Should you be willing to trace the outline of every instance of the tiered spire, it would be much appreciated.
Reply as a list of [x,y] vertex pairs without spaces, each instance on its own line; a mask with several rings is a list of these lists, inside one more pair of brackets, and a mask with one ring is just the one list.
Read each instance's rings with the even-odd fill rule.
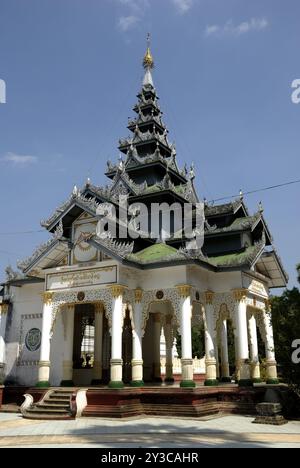
[[167,178],[175,187],[186,184],[190,178],[186,170],[184,169],[180,171],[177,165],[175,145],[170,142],[168,138],[168,131],[162,119],[162,112],[159,105],[159,99],[153,82],[152,73],[154,66],[154,61],[150,46],[150,35],[148,35],[146,52],[143,59],[143,65],[145,72],[142,84],[142,88],[138,95],[138,101],[133,109],[136,114],[136,116],[128,121],[128,128],[131,132],[131,136],[119,140],[119,151],[127,156],[126,157],[120,169],[120,165],[112,165],[109,161],[107,174],[112,180],[122,168],[123,173],[127,173],[131,180],[135,183],[140,184],[146,182],[148,187],[160,183]]

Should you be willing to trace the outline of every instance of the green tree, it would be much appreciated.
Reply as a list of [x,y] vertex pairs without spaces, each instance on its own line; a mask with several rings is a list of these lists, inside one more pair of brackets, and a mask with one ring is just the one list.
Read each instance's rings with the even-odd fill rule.
[[[279,374],[283,381],[291,385],[298,395],[300,396],[300,364],[292,363],[292,354],[294,350],[292,344],[294,340],[300,339],[300,292],[298,288],[294,288],[291,290],[287,290],[279,297],[274,297],[272,300],[272,318],[276,353],[276,357],[278,364]],[[300,282],[300,266],[298,264],[297,269]]]
[[[201,359],[205,354],[205,351],[204,324],[200,324],[202,325],[192,327],[192,352],[194,358],[196,356]],[[177,337],[177,351],[180,358],[181,356],[181,336],[178,332],[176,339]]]

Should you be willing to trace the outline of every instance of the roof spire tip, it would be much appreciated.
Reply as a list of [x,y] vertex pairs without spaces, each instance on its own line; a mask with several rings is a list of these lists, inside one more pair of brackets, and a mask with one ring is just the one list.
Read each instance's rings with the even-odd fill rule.
[[146,70],[150,70],[154,68],[154,61],[150,48],[150,33],[148,33],[147,36],[147,48],[146,53],[143,60],[143,65]]

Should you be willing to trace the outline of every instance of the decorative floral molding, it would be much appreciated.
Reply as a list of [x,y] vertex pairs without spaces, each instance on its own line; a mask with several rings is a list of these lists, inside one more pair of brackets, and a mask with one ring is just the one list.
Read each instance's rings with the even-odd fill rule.
[[111,292],[109,288],[103,288],[105,289],[86,290],[84,299],[80,302],[77,297],[78,293],[77,291],[69,291],[57,292],[53,293],[52,300],[51,334],[51,338],[52,337],[57,314],[62,307],[68,305],[74,305],[90,303],[96,304],[102,302],[104,306],[105,315],[108,321],[109,329],[111,329],[112,321],[112,306],[113,298]]

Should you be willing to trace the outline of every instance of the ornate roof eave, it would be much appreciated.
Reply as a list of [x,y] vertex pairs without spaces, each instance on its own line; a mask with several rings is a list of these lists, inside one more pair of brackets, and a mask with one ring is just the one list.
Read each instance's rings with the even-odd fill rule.
[[90,239],[86,241],[96,249],[104,251],[104,253],[110,256],[119,261],[123,259],[128,255],[132,253],[134,246],[134,242],[121,242],[115,239],[110,238],[102,239],[96,236],[95,236]]
[[178,254],[178,256],[174,255],[155,261],[149,262],[139,260],[133,255],[129,255],[124,259],[123,263],[129,266],[134,266],[139,269],[145,270],[146,269],[150,269],[163,268],[175,266],[186,265],[196,265],[206,269],[210,271],[217,271],[217,269],[214,265],[210,264],[208,260],[204,259],[196,258],[191,255],[190,257],[182,254]]
[[129,243],[123,242],[113,239],[101,239],[95,236],[87,241],[87,242],[96,248],[102,251],[116,260],[125,265],[131,266],[140,269],[148,269],[165,267],[170,266],[184,265],[195,264],[205,268],[211,271],[217,271],[216,266],[211,265],[205,257],[201,258],[192,254],[188,256],[183,250],[177,252],[177,254],[170,255],[157,261],[141,261],[134,253],[133,255],[134,242]]
[[254,252],[252,256],[250,256],[248,260],[250,268],[251,268],[256,264],[259,259],[263,254],[265,250],[266,246],[266,237],[265,232],[263,232],[262,239],[258,242],[256,243],[257,247],[257,251]]
[[141,201],[146,198],[150,198],[154,196],[160,195],[160,197],[164,197],[166,195],[170,195],[174,201],[175,202],[177,201],[183,203],[196,203],[196,200],[191,199],[189,200],[180,194],[170,188],[164,188],[166,189],[158,188],[155,190],[150,191],[152,192],[146,192],[135,195],[130,198],[131,201]]
[[284,277],[286,281],[287,284],[289,280],[289,276],[284,267],[283,264],[282,260],[279,254],[278,253],[276,248],[272,244],[273,251],[272,251],[274,254],[281,270]]
[[217,217],[215,216],[230,214],[230,213],[235,214],[242,208],[244,213],[248,218],[249,214],[249,213],[247,208],[244,203],[242,199],[237,199],[232,202],[224,204],[214,205],[207,205],[206,212],[206,217]]
[[[261,220],[261,216],[259,212],[255,215],[250,217],[241,218],[240,224],[238,225],[234,222],[230,225],[222,228],[218,228],[215,226],[209,226],[209,223],[207,223],[205,234],[206,237],[211,237],[218,236],[235,234],[248,231],[252,232]],[[240,219],[238,218],[235,220],[237,221]]]
[[[156,165],[160,165],[162,167],[166,169],[167,168],[169,173],[180,180],[183,184],[187,184],[187,180],[186,178],[179,170],[177,164],[176,165],[176,170],[171,167],[167,167],[167,164],[160,160],[155,160],[157,161],[145,161],[144,163],[136,162],[136,165],[132,165],[126,166],[126,172],[129,173],[132,171],[140,170],[144,170],[148,168]],[[105,173],[107,177],[111,178],[115,177],[116,174],[118,170],[117,166],[115,166],[115,168]]]
[[[272,245],[272,250],[265,250],[257,261],[256,263],[259,264],[260,262],[264,263],[264,259],[272,257],[276,264],[277,270],[280,274],[282,280],[282,284],[279,286],[269,286],[272,287],[286,287],[287,284],[289,280],[289,276],[285,270],[281,259],[275,247],[273,246]],[[274,281],[274,277],[272,277],[272,272],[274,272],[274,270],[272,267],[271,273],[268,278],[272,282]],[[268,272],[268,268],[266,268],[267,273]],[[277,280],[278,282],[278,277]]]
[[148,118],[143,117],[145,118],[137,117],[139,118],[129,120],[128,123],[127,128],[133,132],[137,125],[140,127],[145,127],[151,125],[155,125],[155,127],[162,131],[162,133],[165,131],[166,127],[161,120],[161,119],[156,116],[152,115]]
[[260,241],[256,242],[254,246],[249,247],[245,251],[241,252],[236,252],[237,258],[232,259],[232,254],[216,257],[209,257],[208,259],[211,264],[215,265],[218,271],[239,271],[244,268],[251,269],[262,255],[265,249],[266,241],[264,232]]
[[262,213],[260,212],[255,215],[257,217],[256,222],[253,224],[252,229],[252,233],[260,222],[261,222],[268,238],[268,241],[271,246],[273,242],[273,237],[270,231],[267,223]]
[[[170,154],[172,153],[173,149],[173,145],[166,142],[163,142],[159,139],[155,138],[155,136],[152,136],[154,137],[148,140],[135,141],[134,144],[137,147],[148,145],[154,145],[158,144],[161,149]],[[118,148],[123,153],[127,154],[128,151],[133,142],[131,139],[123,139],[125,140],[120,140],[120,144]]]
[[103,194],[106,193],[106,196],[103,195],[102,200],[98,201],[100,197],[99,188],[98,189],[98,193],[94,192],[95,196],[92,198],[87,198],[85,195],[86,191],[93,191],[92,186],[86,186],[83,193],[80,192],[74,193],[69,197],[67,201],[58,208],[49,219],[41,221],[41,226],[46,228],[48,231],[52,231],[63,218],[76,206],[81,209],[87,211],[90,215],[95,216],[97,208],[101,203],[109,202],[113,202],[109,195],[109,189],[103,189]]
[[[120,195],[124,195],[126,190],[127,194],[138,195],[141,189],[141,187],[145,186],[145,183],[140,185],[131,180],[129,176],[125,171],[125,167],[124,170],[122,170],[118,169],[115,174],[113,181],[113,183],[110,189],[110,195],[112,199],[117,196],[118,198],[119,196]],[[120,183],[124,184],[123,187],[124,191],[122,191],[120,187]]]
[[65,253],[67,254],[69,247],[69,240],[56,234],[55,234],[53,238],[44,243],[37,247],[31,256],[17,263],[18,268],[26,275],[32,270],[36,268],[36,266],[40,261],[43,258],[51,251],[56,248],[60,244],[65,244]]
[[233,213],[236,214],[240,209],[241,208],[243,209],[245,216],[249,216],[249,211],[247,207],[244,202],[244,200],[240,198],[241,199],[237,199],[232,202],[233,206]]

